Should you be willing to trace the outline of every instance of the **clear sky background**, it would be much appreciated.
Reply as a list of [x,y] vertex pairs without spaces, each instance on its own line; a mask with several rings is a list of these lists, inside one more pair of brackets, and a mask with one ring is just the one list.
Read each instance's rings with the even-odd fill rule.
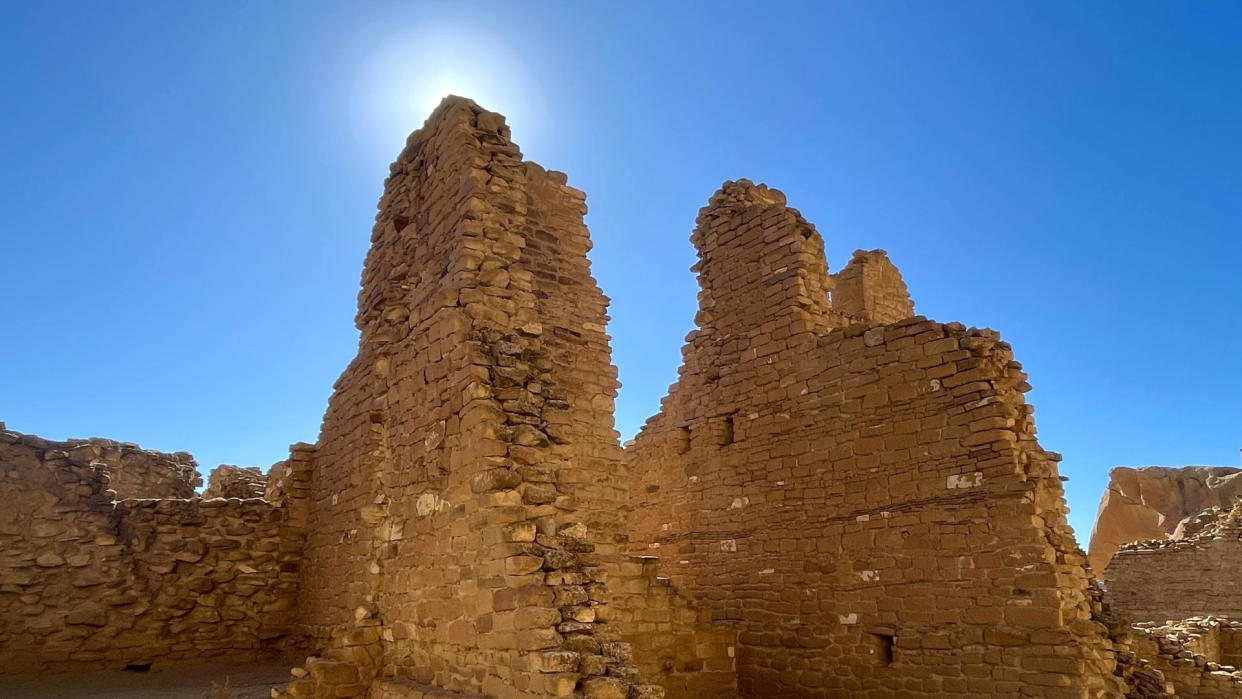
[[588,192],[595,275],[613,300],[610,330],[622,382],[616,422],[625,439],[635,433],[673,380],[696,304],[689,235],[697,211],[724,179],[747,177],[780,188],[824,236],[834,272],[859,248],[885,247],[903,272],[921,315],[999,329],[1029,372],[1042,444],[1062,454],[1073,524],[1084,544],[1111,465],[1238,464],[1242,437],[1242,239],[1242,4],[1231,2],[1077,2],[605,3],[17,2],[0,3],[0,302],[0,417],[13,429],[53,438],[104,436],[195,454],[205,471],[221,462],[268,466],[295,441],[314,441],[333,381],[355,352],[354,305],[363,258],[386,166],[444,91],[460,92],[507,116],[527,157],[569,174],[571,184]]

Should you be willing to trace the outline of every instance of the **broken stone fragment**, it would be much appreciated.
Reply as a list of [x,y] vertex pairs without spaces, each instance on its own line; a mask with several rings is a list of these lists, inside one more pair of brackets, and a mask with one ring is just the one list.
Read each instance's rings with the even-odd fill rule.
[[310,676],[316,683],[322,683],[330,685],[346,685],[356,683],[358,679],[357,667],[347,662],[333,660],[317,657],[307,658],[306,666]]
[[42,567],[55,567],[65,564],[65,559],[55,553],[49,552],[38,555],[35,560],[36,564]]
[[551,503],[557,500],[558,496],[558,492],[555,487],[547,485],[531,483],[527,485],[522,492],[522,500],[527,503],[537,505]]
[[593,677],[581,682],[582,695],[588,699],[628,699],[628,686],[618,679],[608,677]]
[[523,555],[511,556],[505,559],[505,572],[510,575],[527,575],[538,571],[543,565],[543,558],[535,556]]
[[504,468],[498,468],[485,471],[474,476],[471,482],[471,490],[477,493],[516,488],[522,481],[522,475],[515,470]]

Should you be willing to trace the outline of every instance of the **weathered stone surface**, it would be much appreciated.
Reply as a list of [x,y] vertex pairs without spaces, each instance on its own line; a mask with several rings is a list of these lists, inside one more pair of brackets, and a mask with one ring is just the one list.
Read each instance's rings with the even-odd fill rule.
[[1242,499],[1238,499],[1231,509],[1211,508],[1190,522],[1190,535],[1174,540],[1160,539],[1124,544],[1112,558],[1104,572],[1111,607],[1133,621],[1165,623],[1197,616],[1213,615],[1242,620],[1242,597],[1238,590],[1238,575],[1242,568]]
[[1094,619],[1098,604],[1067,522],[1056,460],[1035,441],[1025,374],[997,333],[917,318],[901,277],[881,253],[859,253],[838,275],[829,275],[819,234],[774,189],[742,181],[726,183],[700,212],[692,239],[699,251],[700,304],[676,384],[627,450],[632,476],[631,550],[659,558],[658,567],[685,596],[740,629],[736,667],[742,697],[953,695],[1103,696],[1124,691],[1115,669],[1115,644]]
[[[373,604],[385,625],[382,660],[394,672],[434,687],[506,697],[567,695],[582,691],[592,677],[620,683],[623,696],[633,682],[616,678],[635,673],[626,660],[607,665],[577,660],[580,648],[617,635],[605,607],[620,621],[627,606],[609,590],[602,569],[619,567],[626,556],[618,545],[627,497],[623,458],[612,427],[612,400],[618,385],[605,331],[607,301],[590,275],[584,193],[567,186],[565,176],[523,161],[502,117],[461,98],[448,98],[411,137],[385,182],[365,266],[356,319],[361,335],[358,356],[340,377],[325,416],[316,453],[310,530],[301,603],[303,631],[317,645],[333,647],[359,604]],[[552,607],[563,589],[589,583],[596,587],[581,611]],[[360,678],[375,677],[381,664],[359,662]],[[697,614],[679,625],[693,639]],[[645,590],[655,577],[628,580]],[[693,644],[679,654],[694,657]]]
[[1160,693],[1156,688],[1145,688],[1138,682],[1132,682],[1131,697],[1166,696],[1208,698],[1230,698],[1242,696],[1242,639],[1242,621],[1205,616],[1169,623],[1138,623],[1127,639],[1134,654],[1143,659],[1147,667],[1160,673],[1163,686],[1158,689],[1167,689],[1169,694]]
[[[209,659],[250,661],[278,654],[290,633],[298,583],[304,509],[288,497],[280,508],[263,500],[139,499],[116,500],[111,478],[119,467],[129,488],[156,494],[185,495],[193,482],[182,467],[194,464],[188,455],[166,455],[107,440],[58,443],[7,431],[0,443],[0,604],[0,673],[63,672]],[[305,492],[310,467],[300,455],[300,477],[289,476],[288,490]]]
[[[209,493],[245,497],[115,499],[95,444],[46,442],[0,430],[0,480],[10,512],[0,508],[0,671],[257,656],[295,649],[304,660],[274,697],[589,697],[600,699],[772,697],[1167,697],[1166,673],[1183,695],[1235,697],[1230,635],[1216,632],[1218,646],[1152,646],[1114,615],[1068,530],[1056,460],[1036,442],[1026,376],[996,332],[918,318],[902,277],[883,251],[859,252],[840,272],[830,275],[818,232],[774,189],[744,181],[726,183],[701,212],[692,239],[699,251],[700,304],[677,383],[627,452],[618,445],[611,412],[619,386],[606,332],[608,302],[591,276],[585,198],[564,176],[523,160],[502,117],[455,96],[443,101],[391,165],[372,233],[357,305],[358,353],[335,384],[316,446],[300,444],[261,481],[252,473],[219,469]],[[1222,538],[1217,517],[1185,523],[1186,538]]]
[[1118,467],[1111,470],[1109,483],[1101,499],[1096,521],[1091,534],[1088,556],[1091,566],[1098,574],[1102,574],[1112,556],[1121,545],[1131,542],[1171,538],[1180,523],[1211,507],[1228,506],[1242,493],[1242,469],[1228,467],[1188,466],[1179,468],[1151,467],[1134,468]]
[[209,475],[208,484],[202,495],[203,499],[218,498],[236,498],[243,499],[264,497],[267,486],[267,479],[257,467],[240,467],[228,465],[219,465]]

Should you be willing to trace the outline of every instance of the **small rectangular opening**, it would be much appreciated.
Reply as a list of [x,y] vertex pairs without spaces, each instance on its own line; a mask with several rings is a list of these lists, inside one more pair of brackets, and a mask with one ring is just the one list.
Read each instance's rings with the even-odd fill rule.
[[727,446],[733,443],[735,438],[734,431],[734,415],[729,415],[724,417],[718,438],[718,442],[719,446]]
[[873,664],[878,666],[887,667],[893,665],[893,654],[895,638],[892,634],[880,633],[872,633],[867,634],[868,638],[869,651],[872,657]]
[[679,455],[689,452],[691,445],[691,437],[690,428],[687,426],[683,426],[678,429],[677,444],[677,452]]

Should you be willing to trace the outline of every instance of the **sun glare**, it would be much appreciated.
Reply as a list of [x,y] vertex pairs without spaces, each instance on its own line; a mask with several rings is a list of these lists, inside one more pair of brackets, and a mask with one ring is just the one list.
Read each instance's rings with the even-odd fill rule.
[[445,96],[452,94],[471,98],[485,108],[502,113],[513,123],[521,123],[523,133],[530,134],[532,130],[533,92],[520,62],[506,52],[503,46],[474,29],[442,26],[429,26],[398,36],[377,48],[366,67],[363,81],[366,113],[362,123],[367,142],[390,153],[413,130],[420,127],[426,118]]

